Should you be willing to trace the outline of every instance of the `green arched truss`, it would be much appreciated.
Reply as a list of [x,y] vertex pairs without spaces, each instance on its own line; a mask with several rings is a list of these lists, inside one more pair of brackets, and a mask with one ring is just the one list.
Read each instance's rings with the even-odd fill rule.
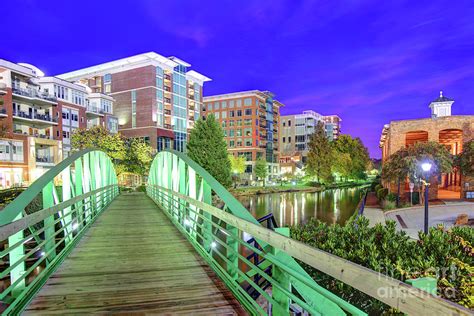
[[104,152],[96,150],[84,150],[73,154],[49,170],[34,182],[4,209],[0,213],[0,240],[7,246],[0,253],[1,260],[8,265],[0,272],[0,279],[4,280],[7,284],[0,295],[0,300],[8,305],[3,314],[16,314],[21,311],[37,291],[75,245],[85,231],[101,212],[118,194],[117,177],[111,160]]
[[[283,251],[275,249],[268,244],[258,239],[256,244],[252,245],[247,243],[250,236],[217,218],[207,211],[206,205],[216,205],[222,210],[250,223],[260,225],[257,221],[234,196],[205,170],[181,152],[167,150],[157,154],[152,162],[147,185],[147,194],[163,209],[231,290],[247,310],[255,314],[263,314],[264,310],[256,302],[252,293],[257,293],[272,305],[272,310],[275,315],[287,315],[295,304],[312,314],[333,315],[343,315],[347,313],[361,315],[363,312],[318,285],[294,259]],[[265,290],[265,286],[258,283],[262,280],[271,285],[272,291],[269,295]],[[288,235],[288,228],[276,229],[281,234]],[[247,256],[252,253],[259,255],[253,261]]]

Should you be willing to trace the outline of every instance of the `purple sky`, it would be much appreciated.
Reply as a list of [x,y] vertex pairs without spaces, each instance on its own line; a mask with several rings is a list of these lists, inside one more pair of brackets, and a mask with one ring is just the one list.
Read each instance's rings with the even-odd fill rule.
[[343,118],[343,132],[361,137],[374,157],[380,157],[378,142],[382,126],[392,120],[426,117],[430,115],[428,104],[443,90],[445,96],[455,99],[453,114],[474,114],[474,0],[440,1],[348,1],[276,1],[159,1],[113,1],[31,1],[24,0],[2,3],[2,20],[0,57],[15,62],[26,62],[36,65],[49,76],[136,54],[151,51],[167,56],[174,55],[192,64],[193,69],[214,79],[204,89],[205,95],[252,89],[269,90],[276,94],[276,98],[286,105],[280,112],[291,114],[311,109],[324,114],[337,114]]

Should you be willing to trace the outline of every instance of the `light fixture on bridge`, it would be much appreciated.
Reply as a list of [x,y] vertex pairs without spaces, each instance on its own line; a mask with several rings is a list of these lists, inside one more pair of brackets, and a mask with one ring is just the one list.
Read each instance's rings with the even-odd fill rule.
[[187,218],[185,218],[183,222],[184,226],[189,227],[191,226],[191,221]]
[[77,229],[79,226],[77,222],[74,222],[72,225],[72,229],[74,230],[78,230]]
[[211,243],[211,248],[213,248],[213,249],[217,247],[217,243],[214,241],[212,242]]

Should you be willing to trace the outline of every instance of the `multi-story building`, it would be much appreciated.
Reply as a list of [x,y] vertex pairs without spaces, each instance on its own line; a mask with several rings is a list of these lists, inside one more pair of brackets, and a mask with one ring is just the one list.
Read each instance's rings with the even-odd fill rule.
[[113,132],[117,132],[117,118],[112,115],[113,109],[113,99],[109,96],[98,93],[92,93],[88,87],[54,77],[45,77],[41,70],[30,64],[17,64],[0,59],[0,183],[0,187],[9,187],[15,185],[22,185],[30,183],[50,168],[69,155],[71,148],[71,135],[77,129],[100,124]]
[[150,52],[86,68],[57,76],[68,81],[77,81],[88,86],[92,92],[105,94],[114,98],[114,113],[118,118],[118,130],[126,137],[141,138],[148,142],[154,149],[161,150],[165,148],[173,148],[180,151],[185,151],[188,132],[200,115],[200,109],[202,105],[202,94],[203,84],[210,79],[192,70],[188,70],[191,65],[175,57],[165,57],[153,52]]
[[62,159],[62,135],[57,133],[60,127],[59,119],[60,107],[57,98],[49,91],[42,88],[38,79],[43,75],[37,68],[26,64],[17,64],[0,59],[0,122],[1,126],[0,137],[0,188],[23,185],[32,181],[41,175],[50,167]]
[[[280,125],[280,148],[281,154],[280,159],[280,163],[285,166],[283,172],[294,172],[294,165],[300,168],[305,163],[308,152],[308,144],[310,140],[310,136],[313,134],[318,123],[323,122],[327,136],[331,141],[336,140],[340,133],[340,125],[342,121],[338,115],[324,116],[311,110],[307,110],[300,114],[281,116]],[[290,169],[286,168],[288,164],[292,165]]]
[[[474,138],[474,115],[451,115],[451,108],[454,100],[444,97],[441,92],[439,97],[432,101],[429,106],[431,109],[431,118],[409,120],[393,121],[385,125],[383,129],[380,141],[380,147],[382,151],[382,164],[393,154],[397,151],[402,148],[413,146],[416,142],[422,142],[433,141],[445,145],[453,155],[459,154],[462,150],[463,144]],[[443,174],[430,180],[430,198],[439,198],[443,199],[454,198],[464,198],[467,196],[466,192],[474,192],[474,177],[464,177],[454,168],[453,172],[447,174]],[[395,183],[386,182],[384,185],[390,188],[392,192],[397,192],[397,187]],[[401,188],[407,195],[409,191],[409,183],[407,178],[406,184]]]
[[278,144],[279,132],[280,108],[283,104],[274,99],[274,95],[267,91],[252,90],[248,91],[217,95],[204,97],[202,112],[203,117],[212,113],[220,123],[223,128],[226,141],[228,144],[228,151],[235,156],[245,156],[247,168],[246,167],[247,180],[255,180],[254,167],[257,159],[262,158],[267,161],[269,170],[269,178],[275,177],[279,175],[279,149]]

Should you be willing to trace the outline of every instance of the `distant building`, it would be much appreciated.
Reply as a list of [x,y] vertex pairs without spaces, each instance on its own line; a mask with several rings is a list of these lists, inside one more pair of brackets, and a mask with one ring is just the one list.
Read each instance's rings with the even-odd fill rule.
[[[59,75],[60,78],[71,81],[78,81],[89,87],[93,93],[105,94],[115,99],[114,114],[118,117],[118,129],[125,137],[140,138],[146,141],[156,150],[171,148],[181,151],[185,151],[189,128],[193,127],[194,123],[199,117],[202,104],[202,96],[203,84],[210,79],[192,70],[188,70],[191,65],[186,62],[175,57],[165,57],[153,52],[149,52],[117,60]],[[107,125],[116,126],[117,122],[108,120]]]
[[[382,151],[382,163],[386,161],[392,154],[402,148],[411,146],[418,142],[434,141],[446,146],[453,155],[460,154],[464,143],[474,138],[474,115],[451,115],[451,108],[454,100],[445,97],[440,91],[440,96],[431,102],[429,106],[431,109],[431,118],[397,121],[393,121],[385,125],[383,129],[380,141],[380,147]],[[431,195],[430,198],[447,198],[452,197],[457,198],[464,197],[467,189],[474,191],[474,179],[466,178],[464,180],[456,169],[451,173],[441,175],[430,188]],[[409,185],[407,181],[405,185],[405,191],[409,193]],[[387,184],[392,186],[395,184]]]
[[210,114],[214,115],[221,125],[224,131],[229,152],[236,156],[245,156],[247,167],[246,172],[248,180],[255,180],[254,168],[257,158],[264,158],[268,163],[269,173],[269,179],[278,176],[280,172],[279,165],[279,152],[278,141],[279,135],[280,107],[284,105],[274,99],[274,95],[267,91],[252,90],[247,91],[224,94],[205,97],[203,101],[202,115],[205,116]]
[[282,173],[290,172],[294,172],[294,168],[301,168],[306,161],[310,136],[313,134],[318,123],[323,122],[327,137],[332,141],[338,138],[341,128],[341,120],[338,115],[324,116],[311,110],[307,110],[300,114],[289,115],[281,116],[280,125],[280,139],[279,139],[281,155],[280,156],[280,162],[283,168]]

